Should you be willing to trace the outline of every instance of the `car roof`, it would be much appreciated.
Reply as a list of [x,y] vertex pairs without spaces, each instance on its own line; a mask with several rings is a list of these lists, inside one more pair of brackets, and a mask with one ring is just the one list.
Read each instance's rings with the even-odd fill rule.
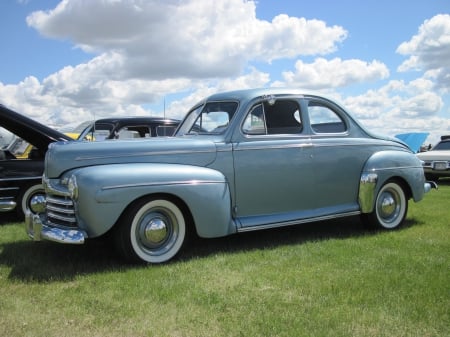
[[249,99],[260,96],[281,95],[320,96],[318,97],[327,98],[325,95],[319,94],[315,92],[311,92],[300,89],[292,88],[273,87],[271,88],[265,88],[245,89],[216,93],[209,96],[206,100],[220,100],[224,98],[228,99],[233,98],[240,100]]
[[8,108],[1,104],[0,105],[0,126],[6,129],[41,150],[47,150],[49,144],[58,141],[68,141],[73,139],[66,135],[60,132],[23,115]]
[[127,124],[132,122],[134,124],[138,123],[153,124],[159,124],[157,125],[166,124],[179,124],[180,122],[179,120],[161,117],[136,116],[126,116],[124,117],[113,117],[103,118],[95,120],[95,123],[110,123],[117,124],[115,123]]

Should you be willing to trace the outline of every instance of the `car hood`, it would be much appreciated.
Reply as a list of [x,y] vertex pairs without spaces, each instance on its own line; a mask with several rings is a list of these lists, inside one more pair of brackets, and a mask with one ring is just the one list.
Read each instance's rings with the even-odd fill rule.
[[82,167],[97,165],[131,163],[163,163],[184,164],[200,166],[206,166],[214,161],[216,157],[216,146],[213,140],[209,139],[205,139],[184,137],[158,137],[141,140],[110,140],[95,142],[78,141],[72,142],[60,142],[51,144],[46,156],[46,176],[49,178],[56,178],[66,171]]
[[409,133],[397,134],[395,137],[406,143],[413,152],[416,153],[419,151],[421,146],[429,135],[429,133],[425,132],[411,132],[413,133]]
[[12,110],[11,110],[0,104],[0,126],[26,141],[42,151],[46,151],[50,143],[57,141],[67,141],[72,140],[70,137],[53,129],[34,120]]
[[450,150],[434,150],[436,151],[430,150],[432,151],[422,152],[417,154],[417,157],[422,160],[438,160],[449,161],[450,159]]

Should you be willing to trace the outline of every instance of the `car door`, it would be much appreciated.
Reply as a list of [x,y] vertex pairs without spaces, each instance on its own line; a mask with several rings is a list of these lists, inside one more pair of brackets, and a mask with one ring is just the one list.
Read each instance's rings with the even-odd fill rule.
[[362,168],[372,150],[361,138],[351,133],[351,123],[338,108],[319,98],[312,98],[307,101],[308,118],[311,128],[311,140],[313,147],[312,156],[315,169],[314,180],[315,192],[318,196],[314,202],[314,207],[319,216],[356,211],[359,209],[358,200],[358,192]]
[[267,225],[274,226],[288,222],[305,216],[305,211],[310,210],[312,205],[311,194],[313,190],[313,183],[312,150],[310,137],[304,132],[299,103],[293,99],[282,99],[270,104],[266,102],[260,102],[251,107],[242,125],[241,131],[243,136],[233,144],[233,149],[235,180],[234,215],[243,228],[248,228]]

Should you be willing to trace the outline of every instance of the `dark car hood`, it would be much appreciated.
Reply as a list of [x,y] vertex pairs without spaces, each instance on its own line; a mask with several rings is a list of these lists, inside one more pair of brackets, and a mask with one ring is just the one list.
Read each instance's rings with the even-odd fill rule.
[[2,127],[43,151],[47,150],[49,144],[56,141],[68,141],[73,139],[70,137],[38,122],[21,114],[7,108],[0,104],[0,127]]
[[215,143],[212,139],[205,137],[200,138],[198,137],[191,138],[187,137],[155,137],[142,140],[109,140],[94,142],[80,141],[51,144],[47,153],[46,162],[46,174],[48,178],[57,178],[64,172],[77,168],[96,165],[139,163],[164,163],[183,164],[201,166],[206,166],[211,163],[216,159],[216,147]]

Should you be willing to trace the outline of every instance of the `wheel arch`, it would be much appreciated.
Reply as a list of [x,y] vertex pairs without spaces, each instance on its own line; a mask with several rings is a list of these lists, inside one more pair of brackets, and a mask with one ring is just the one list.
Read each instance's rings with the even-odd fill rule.
[[116,222],[110,230],[110,231],[120,224],[125,214],[137,203],[139,203],[145,200],[154,199],[162,199],[170,201],[179,207],[185,217],[187,227],[189,230],[193,230],[197,234],[192,214],[188,206],[183,199],[178,196],[174,194],[163,192],[154,193],[142,195],[137,198],[133,200],[124,208]]
[[[141,164],[111,165],[104,167],[94,167],[84,168],[75,172],[78,184],[79,200],[77,204],[80,227],[87,232],[90,237],[100,236],[109,231],[116,223],[125,210],[138,200],[154,196],[169,198],[177,203],[195,227],[196,233],[201,237],[221,237],[236,232],[236,227],[231,215],[231,195],[227,178],[220,172],[210,168],[176,164]],[[103,214],[99,222],[99,213]]]
[[420,161],[414,154],[403,151],[391,151],[381,151],[374,154],[367,160],[360,178],[360,182],[358,194],[358,199],[362,213],[371,213],[374,208],[376,196],[382,187],[389,181],[394,181],[398,183],[404,191],[407,200],[412,199],[417,202],[422,199],[424,192],[424,187],[425,179],[422,167]]

